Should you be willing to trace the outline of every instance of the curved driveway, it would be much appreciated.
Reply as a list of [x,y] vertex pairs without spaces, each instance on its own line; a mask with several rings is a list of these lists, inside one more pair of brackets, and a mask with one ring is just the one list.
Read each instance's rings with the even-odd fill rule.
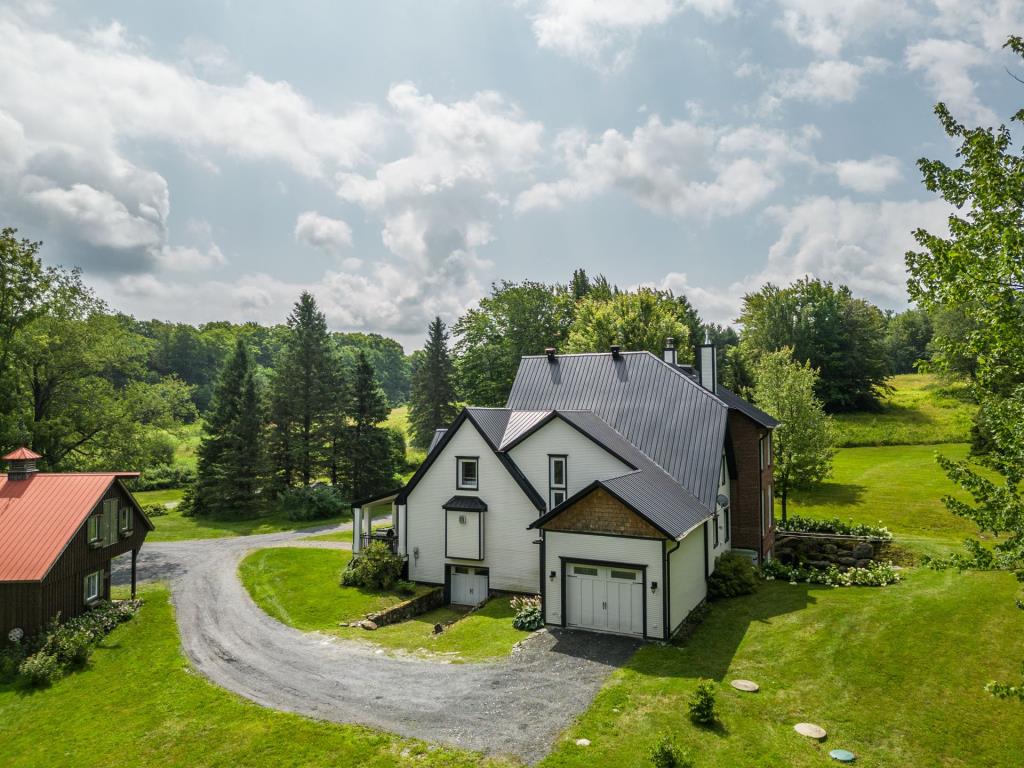
[[[588,705],[610,671],[626,661],[638,645],[626,638],[554,630],[533,635],[507,659],[487,664],[451,664],[387,656],[365,644],[293,629],[270,618],[253,602],[237,577],[238,562],[250,550],[276,546],[339,546],[321,542],[301,542],[315,532],[305,531],[220,539],[145,544],[139,558],[139,579],[169,581],[184,651],[196,669],[213,682],[262,705],[340,723],[356,723],[413,737],[495,754],[511,754],[532,763],[543,757],[560,731]],[[123,583],[128,573],[121,562],[113,577]]]

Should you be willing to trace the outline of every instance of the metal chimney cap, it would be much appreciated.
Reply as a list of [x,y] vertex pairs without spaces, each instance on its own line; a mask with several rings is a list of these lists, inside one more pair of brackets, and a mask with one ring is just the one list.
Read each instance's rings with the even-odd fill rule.
[[665,343],[666,349],[671,349],[675,347],[675,341],[674,337],[667,337]]

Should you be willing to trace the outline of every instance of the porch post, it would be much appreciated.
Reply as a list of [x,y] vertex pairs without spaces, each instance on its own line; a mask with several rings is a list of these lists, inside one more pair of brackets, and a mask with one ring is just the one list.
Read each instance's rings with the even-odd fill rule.
[[353,535],[352,548],[353,554],[357,554],[361,550],[362,507],[353,507]]
[[131,551],[131,599],[136,599],[137,575],[137,564],[138,548],[133,548]]

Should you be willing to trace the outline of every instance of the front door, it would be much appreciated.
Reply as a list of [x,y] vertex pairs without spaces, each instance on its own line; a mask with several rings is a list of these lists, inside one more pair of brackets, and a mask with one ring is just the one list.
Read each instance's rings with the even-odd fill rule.
[[566,567],[566,626],[631,635],[643,636],[643,575],[641,570],[598,565],[569,563]]
[[485,601],[488,596],[488,577],[486,569],[476,568],[465,566],[451,566],[451,603],[461,605],[477,605]]

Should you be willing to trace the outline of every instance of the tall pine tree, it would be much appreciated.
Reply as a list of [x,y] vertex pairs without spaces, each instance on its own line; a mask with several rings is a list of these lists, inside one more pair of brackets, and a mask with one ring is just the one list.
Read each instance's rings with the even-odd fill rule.
[[389,411],[386,397],[376,378],[373,368],[364,352],[359,351],[351,385],[351,405],[350,418],[345,440],[344,483],[352,498],[358,498],[389,489],[395,485],[395,476],[404,448],[396,446],[392,431],[378,425],[387,418]]
[[338,400],[344,394],[337,391],[337,361],[327,329],[326,319],[310,293],[304,291],[287,320],[287,331],[282,348],[276,360],[271,409],[274,422],[273,446],[274,462],[280,480],[287,486],[297,480],[303,485],[308,485],[325,465],[325,450],[332,413],[337,410]]
[[196,487],[192,498],[192,508],[195,514],[240,519],[253,517],[259,512],[260,500],[258,493],[264,468],[264,458],[262,454],[263,422],[260,399],[251,356],[243,338],[239,337],[233,351],[222,367],[205,421],[205,434],[198,451]]
[[429,324],[427,339],[423,355],[416,358],[412,378],[409,414],[413,445],[424,450],[429,446],[436,429],[448,426],[457,414],[456,397],[453,381],[453,367],[448,348],[449,333],[439,316]]

